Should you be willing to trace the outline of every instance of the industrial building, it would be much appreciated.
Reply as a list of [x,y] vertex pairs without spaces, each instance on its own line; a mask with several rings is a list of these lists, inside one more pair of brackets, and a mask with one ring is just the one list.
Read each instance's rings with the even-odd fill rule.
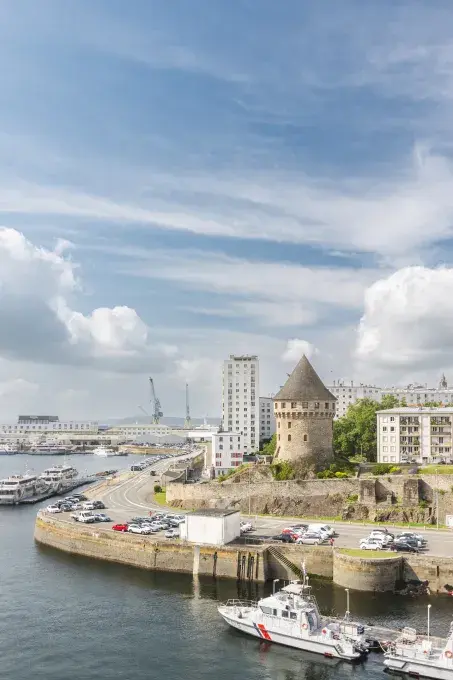
[[186,522],[180,525],[180,539],[202,545],[210,545],[221,546],[231,542],[240,536],[240,515],[239,511],[231,510],[207,509],[200,509],[186,515]]

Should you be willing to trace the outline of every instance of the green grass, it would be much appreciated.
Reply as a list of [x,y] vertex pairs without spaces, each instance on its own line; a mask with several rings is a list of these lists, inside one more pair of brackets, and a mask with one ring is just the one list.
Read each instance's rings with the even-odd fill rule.
[[453,475],[453,465],[439,465],[437,466],[433,465],[423,467],[419,469],[419,474],[435,475],[436,473],[440,475],[446,475],[448,474]]
[[349,549],[343,548],[338,551],[341,553],[353,557],[357,557],[367,559],[382,559],[391,557],[395,557],[390,552],[382,551],[376,551],[356,549]]
[[157,504],[164,506],[166,506],[166,491],[161,491],[163,492],[154,493],[154,499]]

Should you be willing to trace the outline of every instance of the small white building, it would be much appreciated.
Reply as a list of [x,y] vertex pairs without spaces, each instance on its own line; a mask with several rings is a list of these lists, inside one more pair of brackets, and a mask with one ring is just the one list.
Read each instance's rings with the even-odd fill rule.
[[453,407],[430,408],[426,407],[401,407],[377,412],[377,459],[379,463],[405,463],[416,462],[422,464],[450,463],[453,459],[452,438]]
[[211,456],[211,464],[214,471],[214,476],[217,477],[230,471],[230,470],[240,466],[243,462],[244,448],[243,441],[243,437],[240,433],[234,432],[220,432],[211,434],[212,439]]
[[276,429],[276,424],[274,412],[273,400],[271,396],[269,397],[259,397],[259,409],[260,427],[259,432],[260,444],[264,441],[270,440]]
[[182,540],[203,545],[210,545],[221,546],[231,542],[240,536],[240,515],[239,511],[231,510],[209,509],[201,509],[190,513],[186,517],[186,522],[180,525],[180,536]]

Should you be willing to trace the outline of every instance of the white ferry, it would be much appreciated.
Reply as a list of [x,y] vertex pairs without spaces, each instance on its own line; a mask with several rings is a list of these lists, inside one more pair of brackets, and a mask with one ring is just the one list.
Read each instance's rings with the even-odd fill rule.
[[78,471],[73,467],[69,465],[56,465],[45,470],[39,475],[39,479],[48,484],[52,484],[56,487],[62,482],[73,479],[78,476]]
[[363,626],[345,619],[343,623],[336,620],[330,621],[321,617],[315,597],[311,594],[311,588],[304,582],[294,581],[277,592],[257,602],[230,600],[218,608],[219,613],[230,626],[263,640],[323,655],[329,658],[336,658],[352,662],[360,659],[368,650]]
[[105,457],[111,457],[121,455],[113,450],[114,449],[103,447],[105,446],[100,446],[93,449],[93,454],[98,456]]
[[17,453],[17,451],[7,444],[0,444],[0,455],[13,455]]
[[384,664],[389,671],[395,672],[418,678],[428,678],[436,680],[453,680],[453,624],[452,622],[447,639],[438,638],[428,635],[418,636],[416,630],[412,628],[404,628],[398,638],[388,646],[385,656]]
[[26,474],[24,475],[11,475],[10,477],[0,480],[0,505],[12,505],[17,504],[25,500],[45,493],[49,488],[49,484],[44,480],[32,474]]

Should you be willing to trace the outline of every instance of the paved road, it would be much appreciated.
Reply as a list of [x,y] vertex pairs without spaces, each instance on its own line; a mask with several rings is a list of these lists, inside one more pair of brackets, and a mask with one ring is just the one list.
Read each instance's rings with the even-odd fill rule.
[[[103,500],[113,521],[118,522],[130,521],[133,516],[144,516],[155,509],[162,510],[162,506],[155,504],[152,500],[153,487],[158,478],[150,475],[151,470],[155,470],[159,474],[170,467],[176,459],[186,458],[188,453],[174,458],[162,460],[140,473],[133,473],[114,487],[106,487],[102,488],[96,498]],[[335,547],[358,548],[360,539],[368,535],[373,526],[369,525],[334,522],[329,522],[335,529],[338,535],[335,540]],[[453,531],[443,530],[416,530],[428,539],[428,548],[427,553],[440,556],[453,556]],[[255,531],[248,535],[251,537],[264,538],[280,533],[283,528],[305,520],[296,517],[292,520],[267,517],[250,518],[255,526]],[[97,529],[111,530],[111,524],[96,524]],[[67,513],[56,516],[64,521],[72,521]],[[397,527],[393,528],[387,524],[390,531],[397,533],[403,530]],[[178,514],[184,514],[184,510],[178,510]],[[199,452],[194,452],[191,456],[196,456]]]

